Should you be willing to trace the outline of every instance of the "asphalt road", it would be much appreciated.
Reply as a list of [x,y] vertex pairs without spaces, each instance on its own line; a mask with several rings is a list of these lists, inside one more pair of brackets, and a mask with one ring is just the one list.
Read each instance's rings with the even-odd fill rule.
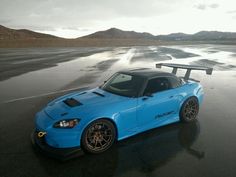
[[[20,176],[24,177],[41,176],[46,177],[59,176],[100,177],[139,177],[143,176],[180,177],[186,176],[195,177],[220,177],[224,176],[231,177],[236,177],[236,140],[236,115],[236,73],[234,68],[235,46],[188,46],[182,47],[186,52],[177,51],[178,55],[174,55],[172,49],[137,48],[118,48],[72,49],[40,49],[39,55],[35,54],[38,49],[14,49],[0,49],[0,73],[1,77],[0,88],[0,177]],[[47,102],[61,95],[84,88],[97,86],[114,72],[122,68],[133,67],[150,67],[154,65],[153,61],[169,61],[171,56],[175,63],[193,63],[202,62],[206,65],[214,66],[215,70],[212,76],[207,76],[201,72],[193,73],[194,78],[200,79],[205,89],[205,98],[198,117],[198,121],[190,124],[177,123],[149,131],[117,143],[111,150],[99,155],[86,155],[65,162],[61,162],[41,154],[33,149],[30,140],[30,135],[34,127],[34,114],[44,107]],[[53,54],[58,55],[59,51],[64,59],[58,63]],[[68,51],[74,51],[75,56],[66,58]],[[35,61],[24,57],[33,54]],[[42,58],[47,58],[49,51],[51,58],[40,60]],[[174,48],[180,51],[180,46]],[[41,65],[37,67],[39,60]],[[17,55],[18,59],[14,59]]]

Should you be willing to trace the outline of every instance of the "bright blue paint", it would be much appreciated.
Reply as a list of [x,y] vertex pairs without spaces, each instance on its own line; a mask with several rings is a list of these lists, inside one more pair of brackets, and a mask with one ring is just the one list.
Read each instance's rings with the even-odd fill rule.
[[[116,125],[118,134],[117,140],[120,140],[147,130],[165,125],[179,121],[179,112],[184,101],[191,96],[196,96],[201,104],[203,97],[203,92],[202,87],[199,83],[191,82],[190,81],[177,88],[153,94],[153,97],[149,97],[145,96],[137,98],[132,98],[116,95],[97,88],[80,92],[72,93],[58,98],[50,103],[41,111],[36,116],[36,129],[39,131],[46,131],[47,133],[45,138],[47,143],[52,147],[61,148],[81,146],[80,144],[82,133],[88,124],[99,118],[106,118],[111,120]],[[72,118],[79,118],[81,120],[77,126],[71,129],[53,128],[54,123],[60,120],[66,119],[70,119]],[[76,107],[70,107],[62,102],[67,98],[73,98],[79,100],[83,105]],[[91,92],[96,91],[104,95],[104,98]],[[61,114],[65,113],[66,112],[69,114],[62,116]],[[160,118],[156,116],[160,114]]]

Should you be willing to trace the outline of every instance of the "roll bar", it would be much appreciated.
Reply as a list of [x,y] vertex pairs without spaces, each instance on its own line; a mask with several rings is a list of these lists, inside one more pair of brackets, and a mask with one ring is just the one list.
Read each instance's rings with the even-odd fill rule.
[[157,63],[156,66],[156,68],[162,68],[160,67],[164,66],[168,67],[173,68],[172,73],[175,74],[176,74],[178,69],[180,68],[181,69],[185,69],[187,70],[184,77],[185,80],[189,80],[190,74],[192,70],[202,70],[206,71],[206,74],[211,75],[213,71],[213,68],[203,66],[193,65],[176,64],[171,63]]

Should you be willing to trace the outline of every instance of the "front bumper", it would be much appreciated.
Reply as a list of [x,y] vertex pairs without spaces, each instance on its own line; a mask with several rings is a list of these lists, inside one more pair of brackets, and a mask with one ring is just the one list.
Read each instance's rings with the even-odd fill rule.
[[31,140],[34,147],[41,152],[51,157],[61,160],[66,160],[83,155],[84,154],[83,150],[79,147],[67,148],[55,148],[51,146],[48,145],[45,141],[44,137],[40,138],[38,136],[36,131],[33,131],[31,135]]

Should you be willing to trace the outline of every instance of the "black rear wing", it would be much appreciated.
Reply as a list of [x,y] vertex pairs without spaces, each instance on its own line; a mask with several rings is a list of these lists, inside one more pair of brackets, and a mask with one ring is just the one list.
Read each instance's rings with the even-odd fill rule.
[[178,69],[180,68],[181,69],[185,69],[187,70],[184,77],[185,80],[189,80],[190,74],[192,69],[193,70],[202,70],[206,71],[206,74],[211,75],[213,71],[213,68],[201,66],[193,65],[176,64],[169,63],[158,63],[157,65],[156,63],[156,68],[162,68],[160,67],[164,66],[168,67],[173,68],[172,73],[175,74],[176,74]]

